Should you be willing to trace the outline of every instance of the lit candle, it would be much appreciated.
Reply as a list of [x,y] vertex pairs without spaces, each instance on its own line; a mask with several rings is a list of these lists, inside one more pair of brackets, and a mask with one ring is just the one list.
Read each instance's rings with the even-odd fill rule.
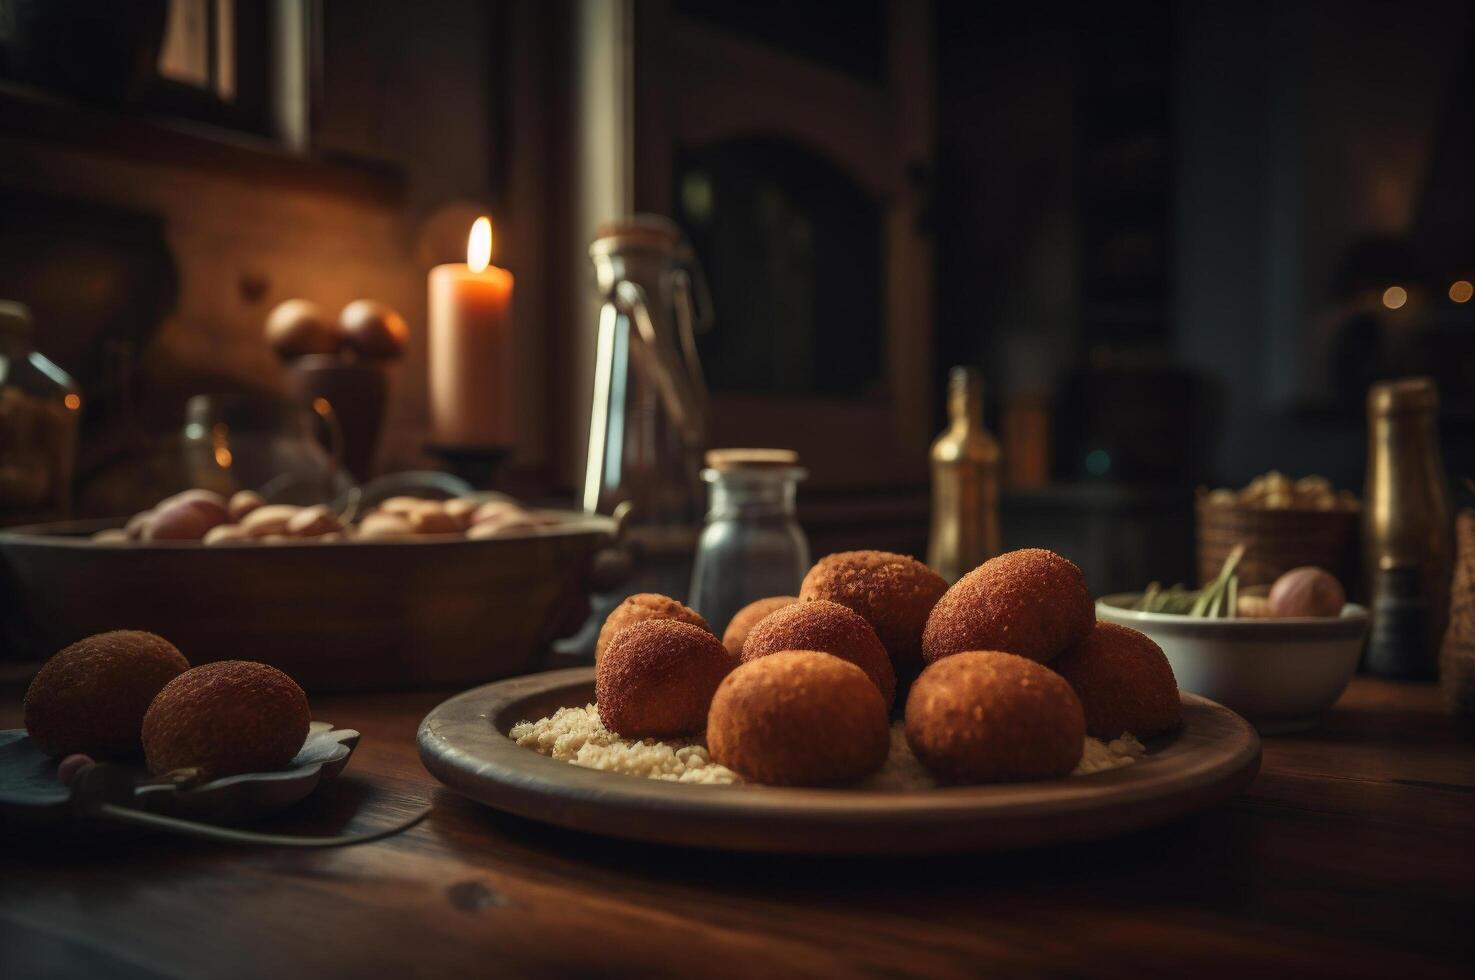
[[438,446],[462,448],[508,447],[514,443],[513,343],[511,310],[514,276],[507,270],[490,264],[492,237],[489,218],[481,217],[473,224],[468,241],[467,264],[453,263],[436,266],[429,273],[428,315],[429,375],[432,441]]

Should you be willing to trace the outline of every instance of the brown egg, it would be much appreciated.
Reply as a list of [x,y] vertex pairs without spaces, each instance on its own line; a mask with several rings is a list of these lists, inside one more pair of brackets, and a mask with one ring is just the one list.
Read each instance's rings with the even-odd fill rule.
[[475,523],[466,532],[468,539],[486,539],[533,529],[541,525],[532,515],[518,509],[509,509],[492,518]]
[[286,533],[295,537],[314,537],[341,530],[342,525],[337,516],[329,506],[320,504],[303,508],[289,518],[286,527]]
[[380,512],[371,514],[365,517],[357,527],[357,536],[361,539],[397,539],[414,535],[415,531],[406,517],[398,514]]
[[456,521],[460,529],[464,530],[470,526],[473,516],[479,505],[477,501],[467,498],[454,498],[444,502],[443,510],[446,514]]
[[416,534],[445,534],[460,533],[461,527],[459,520],[448,514],[439,506],[429,506],[417,510],[408,515],[408,521]]
[[284,534],[290,521],[302,508],[291,505],[280,504],[262,506],[250,512],[239,522],[239,526],[249,537],[258,538],[274,534]]
[[525,513],[520,504],[510,499],[494,499],[482,503],[474,510],[471,516],[471,524],[480,524],[487,521],[501,520],[507,514],[518,516]]
[[258,493],[251,490],[241,490],[231,496],[227,505],[227,510],[231,521],[239,522],[248,514],[266,504],[265,499]]
[[265,328],[267,341],[279,356],[286,359],[312,354],[334,353],[338,349],[343,339],[339,328],[329,320],[318,304],[302,299],[290,299],[276,306],[267,317]]
[[125,524],[124,530],[130,539],[135,540],[141,539],[144,531],[155,512],[151,509],[135,513]]
[[141,536],[145,541],[166,540],[200,540],[213,528],[227,522],[228,518],[225,507],[207,498],[191,496],[181,496],[167,501],[155,508],[149,520],[144,524]]
[[407,496],[395,496],[382,501],[376,508],[377,513],[398,515],[406,517],[428,506],[435,506],[437,502],[422,498]]
[[227,508],[227,499],[217,492],[201,488],[193,488],[184,490],[164,499],[155,505],[156,508],[182,501],[202,501],[214,507]]
[[204,537],[203,543],[207,545],[213,545],[230,543],[249,540],[249,536],[239,524],[223,524],[211,529]]
[[398,312],[385,304],[374,300],[360,299],[349,303],[340,313],[339,324],[346,344],[361,356],[369,358],[396,358],[402,354],[408,341],[409,330],[405,320]]

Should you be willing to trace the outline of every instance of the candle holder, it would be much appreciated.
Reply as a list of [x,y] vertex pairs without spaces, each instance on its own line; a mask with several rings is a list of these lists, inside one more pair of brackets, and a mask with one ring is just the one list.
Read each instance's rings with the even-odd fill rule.
[[442,460],[450,472],[478,489],[492,489],[495,478],[502,465],[512,453],[512,446],[459,446],[431,443],[426,445],[426,450]]

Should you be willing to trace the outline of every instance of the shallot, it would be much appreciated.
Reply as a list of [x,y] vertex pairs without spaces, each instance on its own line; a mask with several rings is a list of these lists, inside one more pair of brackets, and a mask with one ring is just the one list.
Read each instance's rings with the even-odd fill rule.
[[1344,589],[1335,576],[1323,569],[1312,566],[1303,566],[1287,571],[1276,580],[1269,594],[1271,614],[1277,618],[1308,617],[1339,617],[1346,600]]

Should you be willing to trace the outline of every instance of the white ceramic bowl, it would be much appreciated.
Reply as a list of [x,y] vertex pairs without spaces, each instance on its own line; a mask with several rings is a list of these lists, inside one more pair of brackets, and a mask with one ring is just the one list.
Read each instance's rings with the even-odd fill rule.
[[1137,629],[1158,643],[1169,660],[1180,688],[1215,700],[1246,717],[1263,732],[1284,732],[1313,727],[1322,711],[1333,705],[1356,670],[1370,620],[1365,607],[1347,604],[1338,618],[1251,619],[1247,618],[1210,619],[1130,610],[1141,594],[1125,593],[1101,597],[1096,605],[1098,619]]

